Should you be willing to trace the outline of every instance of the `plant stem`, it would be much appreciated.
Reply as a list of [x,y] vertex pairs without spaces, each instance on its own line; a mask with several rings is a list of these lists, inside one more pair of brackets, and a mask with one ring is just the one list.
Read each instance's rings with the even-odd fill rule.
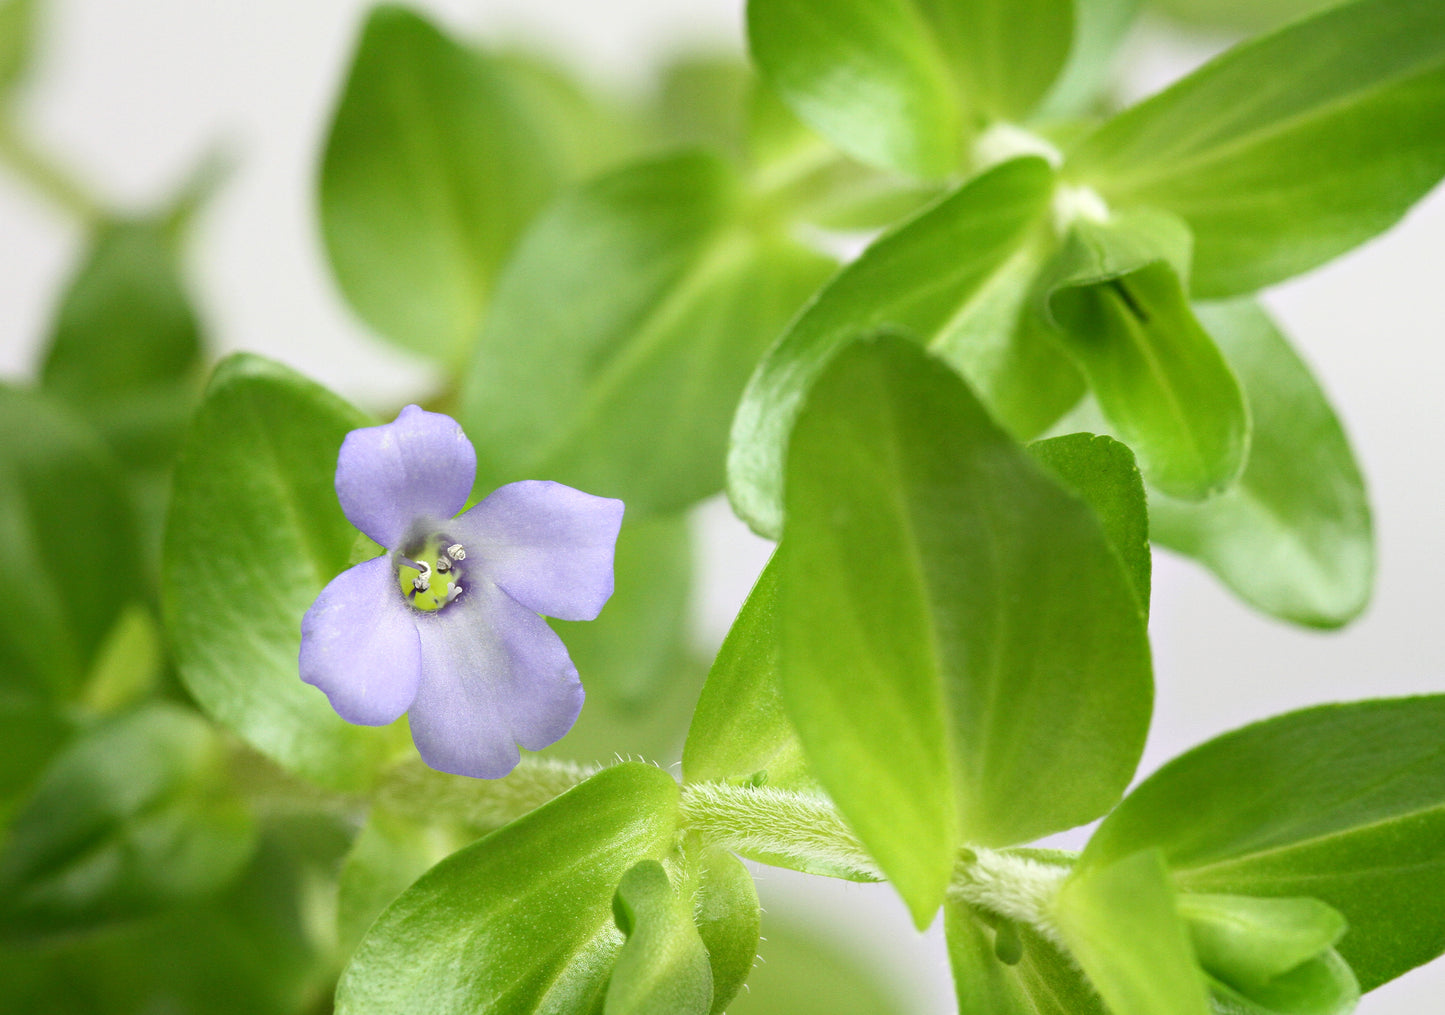
[[0,107],[0,162],[7,166],[24,182],[55,206],[86,225],[102,217],[99,204],[78,181],[27,140],[16,126],[12,109]]

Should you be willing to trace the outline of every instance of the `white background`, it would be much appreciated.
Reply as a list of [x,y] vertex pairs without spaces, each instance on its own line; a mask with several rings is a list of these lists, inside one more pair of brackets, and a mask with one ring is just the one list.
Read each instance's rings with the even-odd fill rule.
[[[426,367],[371,338],[339,301],[321,256],[313,213],[316,152],[364,5],[356,0],[124,0],[52,1],[42,65],[25,96],[24,119],[45,147],[118,207],[143,209],[159,201],[218,143],[237,155],[237,169],[201,222],[191,272],[211,335],[221,351],[250,349],[284,361],[367,406],[382,410],[428,390]],[[1155,726],[1141,771],[1218,732],[1276,712],[1323,701],[1445,690],[1445,618],[1439,617],[1445,546],[1440,529],[1445,480],[1445,200],[1437,193],[1387,236],[1267,296],[1343,414],[1370,483],[1380,546],[1378,590],[1369,614],[1343,633],[1316,635],[1264,619],[1239,605],[1201,570],[1162,553],[1156,556],[1153,621],[1158,691]],[[536,40],[622,87],[641,88],[657,53],[684,40],[740,47],[740,0],[435,0],[421,5],[451,25],[484,38]],[[0,168],[0,375],[30,377],[49,315],[77,251],[77,231]],[[833,933],[854,932],[899,967],[923,1014],[953,1010],[939,929],[920,941],[887,886],[852,886],[767,872],[761,885],[766,898],[830,912]],[[716,643],[766,556],[767,546],[731,519],[724,504],[712,502],[697,514],[706,538],[699,595],[702,638]],[[1391,984],[1364,1000],[1363,1015],[1436,1015],[1445,996],[1444,962]],[[1133,41],[1132,90],[1177,76],[1206,51],[1156,27]]]

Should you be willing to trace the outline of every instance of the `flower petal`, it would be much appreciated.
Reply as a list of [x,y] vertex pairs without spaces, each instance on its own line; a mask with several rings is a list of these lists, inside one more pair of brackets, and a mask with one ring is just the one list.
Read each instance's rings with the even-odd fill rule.
[[472,777],[499,778],[512,770],[520,759],[517,744],[536,751],[558,740],[573,726],[585,695],[563,643],[542,619],[485,581],[473,581],[457,601],[434,614],[420,616],[417,625],[422,645],[422,681],[409,715],[413,740],[426,763],[439,770]]
[[396,550],[418,518],[441,520],[451,518],[465,503],[476,477],[476,453],[457,422],[447,416],[409,405],[389,424],[355,430],[347,434],[339,453],[335,486],[342,508],[349,521],[373,540],[390,549]]
[[482,567],[486,576],[519,603],[534,612],[565,620],[594,620],[613,591],[614,549],[625,505],[619,500],[594,496],[553,481],[523,481],[502,486],[453,522],[449,528],[467,547],[469,564]]
[[377,726],[392,723],[407,710],[416,695],[421,672],[421,645],[411,611],[402,598],[389,557],[383,555],[350,568],[329,583],[303,617],[299,667],[302,680],[322,689],[341,718],[356,724]]

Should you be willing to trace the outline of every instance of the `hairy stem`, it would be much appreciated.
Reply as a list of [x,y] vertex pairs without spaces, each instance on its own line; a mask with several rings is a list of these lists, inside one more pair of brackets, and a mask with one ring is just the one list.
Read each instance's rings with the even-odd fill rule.
[[1063,943],[1052,914],[1054,901],[1071,868],[1061,864],[1041,861],[1029,856],[974,847],[962,850],[949,891],[950,898],[1012,921],[1028,925],[1051,942],[1062,947]]
[[768,787],[747,787],[708,782],[684,786],[682,803],[684,825],[699,832],[711,843],[766,862],[783,862],[786,866],[862,881],[877,881],[883,878],[872,858],[829,801],[822,797]]

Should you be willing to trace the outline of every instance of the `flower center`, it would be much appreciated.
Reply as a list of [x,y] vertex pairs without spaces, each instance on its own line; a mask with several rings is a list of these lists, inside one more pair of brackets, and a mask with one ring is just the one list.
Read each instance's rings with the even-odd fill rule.
[[399,588],[412,607],[423,612],[434,612],[454,602],[464,591],[462,580],[466,549],[444,536],[436,536],[405,555],[397,555],[397,576]]

